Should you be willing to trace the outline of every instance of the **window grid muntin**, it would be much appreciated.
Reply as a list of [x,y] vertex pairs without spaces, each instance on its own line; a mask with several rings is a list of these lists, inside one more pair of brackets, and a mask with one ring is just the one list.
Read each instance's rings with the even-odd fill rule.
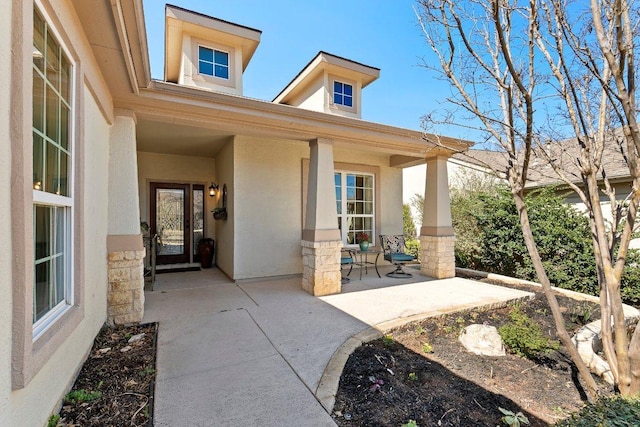
[[[71,131],[70,127],[71,119],[71,95],[71,64],[63,47],[47,22],[38,11],[34,9],[34,32],[33,79],[43,83],[34,86],[33,118],[34,122],[33,130],[34,136],[42,138],[42,144],[38,147],[34,146],[34,150],[41,150],[39,164],[33,164],[33,189],[68,196],[70,187],[69,166]],[[37,38],[36,23],[42,23],[44,32],[42,42],[44,46],[37,46]],[[52,51],[49,47],[49,41],[55,42],[55,61],[50,58]],[[66,171],[61,171],[61,158],[66,158],[67,166]],[[61,111],[67,111],[66,118],[66,125],[61,122]],[[37,89],[43,90],[40,94],[41,105],[36,103]],[[48,117],[51,109],[55,109],[55,120]],[[59,64],[58,74],[50,65]],[[51,168],[55,168],[55,176],[50,175]],[[50,127],[55,124],[55,132],[51,132]],[[37,106],[40,111],[36,114]],[[66,73],[67,78],[62,80]],[[37,119],[41,123],[35,123]],[[52,154],[55,160],[50,157]]]
[[[40,22],[43,26],[44,40],[55,40],[57,47],[57,62],[62,65],[58,73],[49,73],[45,67],[47,63],[46,58],[50,51],[44,43],[42,61],[38,60],[38,51],[34,51],[33,74],[44,81],[41,104],[43,117],[42,129],[36,127],[34,110],[34,123],[32,130],[34,138],[34,150],[36,147],[36,138],[41,138],[41,158],[42,168],[37,172],[42,173],[40,187],[36,185],[36,170],[33,171],[33,220],[34,246],[36,238],[35,233],[36,207],[51,209],[54,213],[49,219],[57,224],[56,231],[50,230],[49,242],[58,252],[36,259],[36,252],[34,247],[33,317],[33,339],[36,340],[63,313],[74,304],[72,267],[73,263],[73,208],[74,202],[71,193],[73,178],[73,83],[75,79],[73,72],[74,64],[70,61],[71,56],[63,44],[59,35],[42,14],[34,6],[34,27]],[[48,284],[50,305],[47,313],[41,314],[36,312],[37,287],[35,273],[38,266],[47,262],[52,263],[48,275],[50,279]],[[57,190],[63,188],[63,192],[45,191],[47,152],[55,149],[55,165],[59,170],[61,156],[65,156],[66,166],[64,173],[57,173]],[[47,135],[47,108],[44,94],[48,89],[56,96],[57,112],[57,130],[53,138]],[[63,119],[59,113],[64,107],[68,112]],[[38,31],[34,28],[34,50]],[[48,74],[58,82],[47,81]],[[36,93],[34,93],[34,109],[37,105]],[[34,167],[36,162],[34,152]]]
[[[337,212],[338,216],[338,226],[341,232],[342,240],[345,245],[355,244],[359,243],[357,236],[362,232],[367,232],[370,243],[375,244],[375,179],[375,175],[371,174],[358,172],[336,171],[334,176],[336,189],[336,195],[337,203],[340,203],[340,207]],[[357,212],[359,202],[364,206],[371,206],[368,211]],[[349,208],[350,200],[353,204],[353,208]],[[337,196],[339,191],[340,197]]]
[[334,92],[333,90],[334,98],[334,104],[336,104],[351,108],[353,105],[353,85],[335,80],[334,83]]
[[[230,70],[229,61],[230,53],[219,49],[215,49],[199,45],[198,48],[198,73],[227,80],[229,79]],[[202,52],[211,52],[211,59],[202,59]],[[224,62],[220,57],[222,55],[224,55]],[[208,68],[206,70],[202,69],[204,65]]]

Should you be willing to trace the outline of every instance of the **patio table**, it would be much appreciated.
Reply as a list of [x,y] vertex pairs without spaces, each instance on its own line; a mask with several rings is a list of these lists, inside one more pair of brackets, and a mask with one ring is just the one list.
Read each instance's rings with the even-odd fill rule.
[[[377,274],[380,279],[381,277],[377,265],[378,259],[380,255],[384,251],[371,247],[369,247],[365,252],[358,247],[357,248],[349,249],[354,255],[354,265],[360,266],[360,281],[362,277],[362,272],[364,268],[365,274],[368,274],[368,266],[373,265]],[[374,262],[368,261],[367,254],[376,254]]]

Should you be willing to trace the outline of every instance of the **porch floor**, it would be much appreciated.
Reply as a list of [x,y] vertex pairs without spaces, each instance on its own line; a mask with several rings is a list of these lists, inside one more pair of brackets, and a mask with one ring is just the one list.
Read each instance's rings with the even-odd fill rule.
[[145,322],[159,321],[158,350],[154,421],[156,426],[258,425],[263,426],[299,425],[328,426],[336,425],[323,407],[330,407],[346,354],[366,336],[370,336],[380,330],[416,319],[473,307],[497,304],[528,296],[525,292],[459,278],[434,280],[409,269],[414,275],[409,279],[394,279],[384,276],[393,266],[380,266],[381,279],[371,270],[359,281],[357,268],[350,274],[351,282],[343,285],[341,294],[315,298],[301,289],[301,277],[296,277],[234,283],[216,268],[195,272],[169,273],[158,276],[153,290],[145,293]]

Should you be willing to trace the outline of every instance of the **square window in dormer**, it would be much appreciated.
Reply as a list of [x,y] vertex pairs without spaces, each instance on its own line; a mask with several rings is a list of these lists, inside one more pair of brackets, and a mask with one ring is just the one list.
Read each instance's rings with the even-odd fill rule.
[[342,105],[348,107],[353,107],[353,86],[349,84],[340,82],[338,81],[334,81],[334,94],[333,96],[334,100],[334,104]]
[[229,79],[229,53],[222,51],[209,48],[203,46],[199,46],[198,53],[198,72],[201,74],[212,76],[224,79]]

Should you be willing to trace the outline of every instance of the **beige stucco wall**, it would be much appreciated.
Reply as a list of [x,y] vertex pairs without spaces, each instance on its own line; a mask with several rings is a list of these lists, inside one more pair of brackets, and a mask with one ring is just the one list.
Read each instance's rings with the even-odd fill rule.
[[301,160],[303,156],[308,157],[308,143],[283,141],[263,140],[245,137],[237,137],[235,143],[236,158],[234,202],[235,238],[235,279],[302,273],[301,253]]
[[216,240],[216,264],[224,273],[233,279],[234,273],[235,248],[234,235],[234,229],[236,221],[235,210],[235,196],[236,198],[234,171],[235,169],[234,141],[232,139],[216,154],[215,165],[220,191],[216,199],[217,207],[222,207],[221,193],[226,183],[228,191],[227,206],[228,216],[226,220],[214,220]]
[[150,224],[150,182],[182,183],[205,185],[205,236],[215,238],[215,227],[212,214],[217,198],[211,198],[208,194],[208,188],[212,181],[219,183],[215,173],[215,159],[202,157],[184,156],[144,152],[138,151],[137,155],[138,159],[138,187],[140,203],[140,218]]
[[[218,43],[214,41],[205,40],[189,34],[184,34],[183,37],[179,84],[194,86],[231,94],[242,95],[243,90],[242,86],[242,51],[241,46],[232,46]],[[229,55],[229,80],[217,78],[212,76],[200,75],[198,72],[198,46],[201,46],[227,52]]]
[[[10,361],[11,345],[0,345],[0,358],[4,367],[0,374],[0,426],[39,426],[44,424],[51,413],[57,411],[59,402],[72,383],[92,344],[93,339],[104,322],[106,314],[106,286],[107,282],[106,265],[107,201],[104,196],[107,192],[108,142],[109,128],[86,86],[84,92],[84,139],[77,142],[85,144],[84,169],[83,179],[91,185],[85,185],[81,196],[75,200],[84,206],[84,213],[81,238],[84,242],[85,251],[81,268],[83,272],[83,304],[84,318],[64,342],[52,355],[27,386],[23,389],[12,391],[10,378],[11,368]],[[1,327],[0,339],[5,343],[11,342],[11,321],[3,318],[11,314],[10,298],[3,298],[0,311]],[[3,278],[10,278],[11,268],[0,261],[0,272]],[[11,294],[11,280],[3,279],[2,286],[6,296]],[[0,228],[4,234],[9,216],[2,214],[0,218]],[[4,183],[10,182],[3,179],[0,188],[0,195],[8,200]],[[6,137],[1,141],[10,141]],[[3,172],[9,169],[2,167]],[[11,241],[3,238],[3,242]],[[6,143],[1,148],[6,149]]]
[[[0,68],[0,74],[6,78],[0,79],[0,200],[6,201],[0,204],[0,242],[2,242],[4,254],[12,254],[11,223],[11,204],[7,201],[11,200],[11,134],[10,127],[11,89],[14,83],[11,79],[11,40],[12,30],[11,21],[13,4],[4,5],[4,13],[0,14]],[[12,313],[12,257],[2,256],[0,260],[0,292],[6,297],[0,298],[0,342],[4,343],[0,347],[0,425],[10,425],[8,418],[14,404],[11,391],[11,367]]]
[[[89,50],[84,34],[74,27],[75,17],[68,1],[44,2],[46,11],[53,15],[53,23],[59,30],[64,29],[62,36],[87,75],[76,74],[75,108],[78,115],[75,139],[77,165],[75,179],[84,183],[75,187],[76,212],[84,213],[75,222],[75,241],[83,249],[75,257],[76,283],[80,284],[82,296],[79,300],[83,316],[77,325],[55,325],[50,329],[62,328],[48,343],[63,340],[54,346],[43,345],[49,350],[44,361],[25,387],[12,390],[12,344],[18,325],[13,317],[11,293],[18,288],[22,294],[31,286],[32,275],[26,275],[30,280],[24,284],[24,277],[17,273],[20,262],[12,262],[34,255],[14,253],[15,257],[0,257],[0,289],[5,297],[0,299],[0,373],[0,426],[43,426],[53,412],[58,410],[63,395],[68,391],[92,344],[94,338],[106,317],[106,278],[107,184],[109,121],[102,113],[111,100],[103,90],[106,86],[99,73],[95,73],[97,65]],[[11,162],[12,147],[31,145],[30,135],[16,134],[17,129],[31,122],[31,111],[22,117],[15,111],[16,103],[10,104],[12,96],[20,97],[31,106],[31,73],[11,74],[11,61],[23,54],[26,64],[31,64],[31,41],[25,42],[26,49],[21,53],[18,44],[10,48],[12,37],[31,38],[31,3],[15,0],[4,6],[4,13],[0,15],[0,69],[5,77],[0,83],[0,199],[7,202],[0,205],[0,237],[5,253],[11,253],[15,245],[12,239],[23,238],[11,233],[12,215],[18,215],[19,207],[10,205],[10,187],[20,185],[31,186],[30,171],[18,173]],[[14,123],[14,131],[9,130],[10,107],[19,123]],[[101,107],[97,104],[93,95],[96,91],[100,93]],[[12,29],[12,15],[16,20],[18,27]],[[27,250],[31,251],[32,245],[26,244]]]
[[291,105],[314,111],[325,112],[325,101],[328,95],[324,79],[322,78],[318,78],[304,91],[298,96],[292,99]]
[[[297,274],[302,272],[301,252],[303,183],[302,159],[309,159],[309,146],[307,142],[272,140],[243,137],[235,137],[235,185],[229,196],[233,199],[234,207],[230,214],[235,222],[234,279]],[[380,207],[376,219],[382,234],[402,233],[402,170],[388,166],[389,162],[387,155],[335,149],[334,158],[335,163],[346,163],[379,167]],[[219,261],[221,265],[222,252],[226,249],[219,249]]]

